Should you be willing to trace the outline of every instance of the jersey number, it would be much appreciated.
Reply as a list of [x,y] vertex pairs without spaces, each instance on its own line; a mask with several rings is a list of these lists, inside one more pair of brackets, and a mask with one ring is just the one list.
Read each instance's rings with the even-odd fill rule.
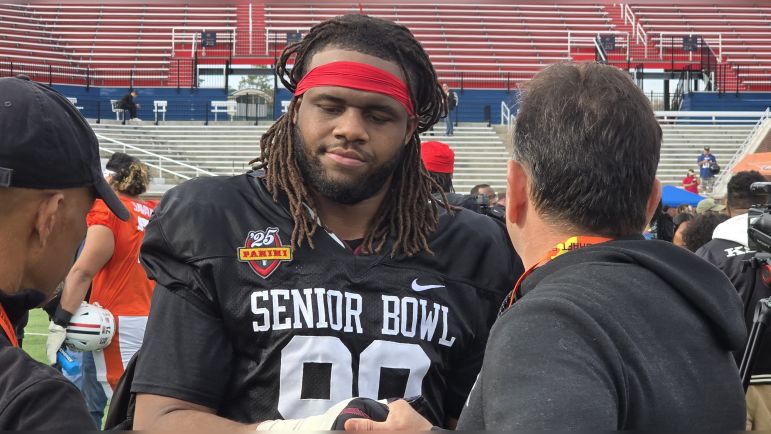
[[144,218],[140,216],[137,216],[137,227],[138,231],[144,232],[145,228],[148,224],[149,223],[149,219]]
[[[336,403],[353,396],[353,358],[351,353],[339,338],[327,336],[295,336],[282,351],[278,410],[284,418],[300,418],[321,414]],[[409,371],[404,397],[408,397],[420,395],[422,382],[430,366],[430,359],[419,345],[379,340],[375,340],[359,355],[358,396],[378,399],[382,367]],[[304,367],[305,363],[318,363],[330,365],[329,386],[329,399],[313,399],[301,398],[303,381],[313,381],[317,379],[303,379]]]

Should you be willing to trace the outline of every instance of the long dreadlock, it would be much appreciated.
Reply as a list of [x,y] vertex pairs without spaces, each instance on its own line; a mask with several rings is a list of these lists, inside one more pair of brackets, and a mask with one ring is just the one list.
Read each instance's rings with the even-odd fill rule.
[[[420,160],[420,133],[426,131],[447,113],[446,97],[439,83],[434,69],[425,51],[406,27],[384,20],[363,15],[345,15],[328,20],[313,27],[303,40],[285,47],[276,67],[276,73],[285,87],[292,93],[306,72],[306,68],[314,54],[328,47],[352,50],[397,63],[407,79],[418,122],[417,128],[405,147],[401,166],[394,173],[388,194],[379,208],[361,246],[365,253],[381,252],[389,237],[393,237],[392,257],[402,250],[409,257],[423,250],[430,252],[427,236],[437,228],[438,212],[436,201],[432,199],[431,191],[441,190],[430,177]],[[318,227],[314,216],[318,214],[312,197],[308,190],[294,155],[293,138],[294,125],[293,116],[297,101],[295,97],[284,114],[261,137],[261,156],[251,161],[259,169],[264,169],[267,189],[271,192],[274,200],[278,200],[279,191],[287,196],[294,223],[291,239],[292,248],[299,246],[306,240],[313,249],[312,239]],[[294,67],[290,69],[286,66],[294,55]],[[442,203],[447,204],[446,199],[442,193]],[[307,213],[306,206],[313,212]]]

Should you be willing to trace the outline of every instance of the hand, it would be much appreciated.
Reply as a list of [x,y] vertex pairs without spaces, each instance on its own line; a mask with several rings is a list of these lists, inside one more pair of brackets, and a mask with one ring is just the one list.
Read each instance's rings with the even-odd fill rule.
[[260,422],[256,427],[256,431],[318,431],[343,430],[343,425],[352,415],[368,417],[376,420],[383,421],[388,413],[388,408],[385,403],[366,398],[349,398],[334,405],[321,415],[305,417],[300,419],[270,420]]
[[428,431],[432,429],[432,424],[411,407],[405,400],[398,400],[389,404],[389,412],[388,416],[384,422],[377,422],[370,419],[350,419],[345,422],[345,431],[369,431],[382,430],[395,431],[399,430],[422,431]]
[[57,353],[65,341],[66,335],[66,328],[62,326],[58,325],[51,321],[48,328],[49,332],[46,343],[46,355],[49,362],[52,365],[57,362]]

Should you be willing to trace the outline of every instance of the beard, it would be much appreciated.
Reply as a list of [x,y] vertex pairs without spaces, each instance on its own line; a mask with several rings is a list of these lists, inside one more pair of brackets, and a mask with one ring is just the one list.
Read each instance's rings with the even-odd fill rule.
[[337,180],[328,175],[326,170],[322,164],[318,153],[312,154],[305,147],[299,129],[296,125],[293,132],[293,147],[296,161],[304,181],[309,186],[315,191],[326,198],[341,204],[352,205],[370,198],[382,189],[383,185],[388,181],[402,161],[404,151],[404,147],[400,146],[397,154],[392,159],[373,168],[368,172],[354,179],[344,180]]

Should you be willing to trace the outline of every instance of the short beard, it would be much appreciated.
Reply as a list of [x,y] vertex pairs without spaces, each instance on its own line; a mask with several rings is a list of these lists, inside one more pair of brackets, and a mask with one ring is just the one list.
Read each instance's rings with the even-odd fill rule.
[[330,179],[327,175],[318,155],[310,155],[306,150],[299,129],[296,125],[293,132],[293,148],[295,155],[295,159],[305,184],[313,190],[324,197],[340,204],[353,205],[370,198],[380,191],[385,183],[394,173],[403,160],[404,147],[400,147],[398,154],[390,160],[374,168],[359,179],[348,182],[343,182]]

